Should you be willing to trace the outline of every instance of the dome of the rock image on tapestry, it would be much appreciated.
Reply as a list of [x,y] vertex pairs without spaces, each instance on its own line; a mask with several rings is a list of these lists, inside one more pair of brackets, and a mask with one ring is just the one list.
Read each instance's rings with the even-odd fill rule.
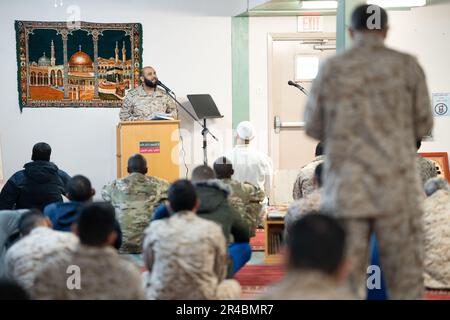
[[[63,100],[80,101],[105,100],[120,100],[124,98],[128,90],[132,89],[132,72],[131,43],[130,36],[123,31],[117,30],[105,30],[98,37],[97,45],[98,51],[97,66],[95,65],[93,36],[82,30],[72,31],[67,38],[67,69],[64,68],[64,49],[62,36],[52,29],[36,29],[29,35],[28,46],[28,80],[31,99],[53,101]],[[97,71],[97,84],[95,75]]]

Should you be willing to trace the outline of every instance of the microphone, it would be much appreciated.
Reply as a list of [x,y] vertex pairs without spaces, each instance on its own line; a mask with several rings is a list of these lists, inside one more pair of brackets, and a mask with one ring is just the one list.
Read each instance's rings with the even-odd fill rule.
[[166,90],[167,93],[173,93],[173,91],[165,85],[159,80],[158,81],[157,79],[156,84]]
[[296,83],[291,80],[289,80],[288,83],[288,85],[296,87],[300,89],[301,88],[303,88],[298,84]]
[[288,85],[293,86],[297,88],[301,91],[307,96],[308,96],[308,92],[306,91],[304,87],[299,84],[294,82],[291,80],[289,80],[288,83]]

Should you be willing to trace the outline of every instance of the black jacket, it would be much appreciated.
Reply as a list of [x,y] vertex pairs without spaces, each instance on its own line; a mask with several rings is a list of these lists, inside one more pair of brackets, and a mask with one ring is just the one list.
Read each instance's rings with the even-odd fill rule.
[[34,161],[24,165],[24,170],[15,173],[7,182],[0,193],[0,210],[13,209],[29,209],[36,208],[42,211],[46,205],[55,202],[59,202],[63,201],[62,196],[65,192],[65,187],[70,177],[68,174],[61,170],[59,170],[57,166],[51,162],[45,161]]

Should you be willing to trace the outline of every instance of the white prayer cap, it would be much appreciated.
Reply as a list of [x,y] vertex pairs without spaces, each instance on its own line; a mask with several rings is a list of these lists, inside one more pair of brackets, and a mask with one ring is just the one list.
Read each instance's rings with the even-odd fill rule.
[[255,136],[255,130],[252,124],[248,121],[243,121],[239,123],[236,130],[239,137],[240,138],[243,140],[252,140]]

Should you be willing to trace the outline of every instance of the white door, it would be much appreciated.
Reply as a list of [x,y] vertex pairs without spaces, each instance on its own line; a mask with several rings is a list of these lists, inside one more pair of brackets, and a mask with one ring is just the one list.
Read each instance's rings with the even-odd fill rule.
[[[269,86],[269,132],[269,150],[274,166],[274,175],[273,186],[270,200],[271,204],[287,204],[293,201],[292,195],[293,185],[300,168],[304,165],[313,160],[317,142],[305,135],[303,125],[303,116],[308,93],[321,62],[328,57],[335,54],[335,34],[318,34],[306,34],[274,35],[269,38],[268,54],[269,60],[268,66]],[[305,93],[293,86],[287,85],[290,80],[304,88]]]

